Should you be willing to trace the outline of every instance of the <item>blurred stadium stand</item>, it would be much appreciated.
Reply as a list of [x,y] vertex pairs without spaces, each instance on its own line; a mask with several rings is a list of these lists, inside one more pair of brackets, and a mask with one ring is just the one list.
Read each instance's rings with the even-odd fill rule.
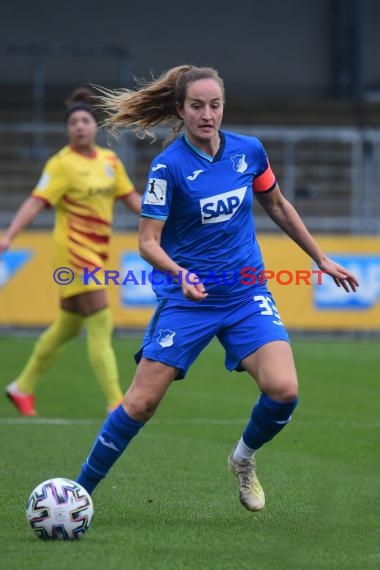
[[[204,51],[201,39],[210,38],[209,24],[192,10],[188,14],[188,25],[197,30],[200,42],[184,37],[176,22],[177,7],[173,0],[168,0],[164,8],[149,0],[144,5],[128,8],[128,20],[122,17],[124,4],[115,0],[112,14],[112,46],[100,40],[95,44],[62,40],[67,36],[67,17],[75,32],[77,25],[82,32],[81,5],[75,20],[62,11],[60,24],[50,30],[47,4],[38,12],[38,0],[34,5],[24,2],[22,21],[15,12],[13,19],[18,25],[11,29],[11,10],[4,14],[0,58],[0,229],[5,227],[15,210],[37,182],[45,160],[66,143],[63,121],[63,102],[73,87],[88,80],[109,87],[131,85],[134,72],[139,77],[149,77],[152,68],[156,73],[190,59],[187,54],[192,53],[196,64],[211,64],[219,68],[226,82],[227,94],[224,127],[259,136],[266,148],[274,170],[283,189],[313,231],[373,234],[380,232],[380,74],[375,56],[380,46],[380,4],[374,0],[292,0],[259,2],[255,0],[240,0],[238,15],[222,9],[218,2],[218,19],[211,22],[223,33],[229,32],[229,44],[223,49],[218,42],[207,43],[208,60],[199,63]],[[119,153],[138,189],[143,190],[150,160],[160,149],[164,131],[157,131],[157,140],[154,144],[137,139],[132,132],[125,132],[119,142],[101,132],[98,143],[111,145]],[[122,209],[116,208],[115,229],[134,229],[137,220]],[[262,231],[275,230],[274,226],[257,204],[257,228]],[[45,212],[34,222],[33,227],[51,227],[53,212]],[[105,28],[102,16],[91,11],[94,36]],[[160,32],[163,22],[170,32],[167,42]],[[145,25],[143,41],[136,22],[140,20]],[[159,50],[151,49],[157,39],[161,41]],[[233,31],[234,19],[238,17],[239,30]],[[54,41],[50,41],[46,33],[54,30]],[[45,37],[45,42],[35,43],[35,37]],[[212,10],[212,2],[203,9]],[[34,25],[29,26],[28,14]]]
[[[312,231],[370,234],[380,233],[380,131],[347,127],[250,127],[239,125],[225,125],[225,128],[260,137],[267,150],[272,166],[285,193],[298,210]],[[65,144],[65,129],[61,123],[52,123],[38,126],[28,123],[0,123],[0,224],[4,227],[15,210],[28,195],[38,179],[45,159]],[[143,190],[150,162],[155,154],[160,151],[162,141],[167,133],[163,128],[155,131],[157,139],[154,143],[138,139],[132,131],[124,131],[119,141],[101,130],[98,139],[99,144],[108,145],[115,149],[125,164],[132,179],[139,190]],[[136,217],[117,206],[115,220],[115,229],[136,229]],[[275,230],[275,226],[257,205],[256,225],[260,231]],[[37,218],[33,227],[51,227],[54,213],[46,211]]]

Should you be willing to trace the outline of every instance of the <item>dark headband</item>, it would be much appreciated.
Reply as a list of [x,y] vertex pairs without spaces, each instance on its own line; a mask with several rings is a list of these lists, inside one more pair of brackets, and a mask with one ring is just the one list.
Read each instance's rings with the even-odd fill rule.
[[94,113],[90,105],[89,105],[84,102],[76,102],[71,105],[66,111],[65,116],[65,121],[67,122],[71,114],[79,110],[82,110],[87,112],[95,118],[96,118]]

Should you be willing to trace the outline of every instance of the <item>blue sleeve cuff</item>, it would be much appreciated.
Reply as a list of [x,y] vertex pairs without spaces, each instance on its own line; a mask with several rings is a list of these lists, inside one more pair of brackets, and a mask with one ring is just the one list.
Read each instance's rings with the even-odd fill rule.
[[143,213],[141,213],[141,217],[144,217],[153,219],[157,219],[162,221],[166,221],[167,219],[167,217],[158,215],[154,215]]

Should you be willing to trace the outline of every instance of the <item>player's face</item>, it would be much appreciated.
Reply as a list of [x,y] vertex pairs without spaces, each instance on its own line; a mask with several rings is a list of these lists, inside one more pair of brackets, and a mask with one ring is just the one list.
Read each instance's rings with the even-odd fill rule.
[[97,129],[96,121],[91,114],[84,110],[77,110],[70,115],[68,120],[67,127],[68,136],[70,144],[79,150],[91,150],[95,144]]
[[188,85],[185,100],[183,106],[177,105],[177,112],[183,120],[187,135],[191,143],[198,148],[207,150],[213,146],[213,141],[219,145],[219,136],[218,132],[222,121],[223,113],[223,94],[220,85],[213,79],[202,79],[193,82]]

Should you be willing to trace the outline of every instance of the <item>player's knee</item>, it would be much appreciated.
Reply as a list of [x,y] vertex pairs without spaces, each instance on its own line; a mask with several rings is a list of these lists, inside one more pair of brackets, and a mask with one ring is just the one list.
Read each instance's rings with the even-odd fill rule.
[[123,402],[123,406],[127,413],[133,418],[138,421],[142,421],[146,422],[153,416],[158,406],[158,402],[154,399],[149,397],[134,398],[127,394],[124,397]]
[[298,396],[298,386],[297,382],[286,382],[276,386],[273,390],[267,391],[267,394],[275,400],[281,402],[286,403],[296,401]]
[[292,402],[298,399],[298,391],[297,386],[290,386],[286,388],[282,392],[281,396],[281,400],[286,403],[287,402]]
[[94,359],[100,358],[101,360],[106,355],[108,355],[109,351],[112,351],[112,347],[111,343],[107,337],[95,336],[90,336],[89,334],[87,341],[87,348],[89,356]]

